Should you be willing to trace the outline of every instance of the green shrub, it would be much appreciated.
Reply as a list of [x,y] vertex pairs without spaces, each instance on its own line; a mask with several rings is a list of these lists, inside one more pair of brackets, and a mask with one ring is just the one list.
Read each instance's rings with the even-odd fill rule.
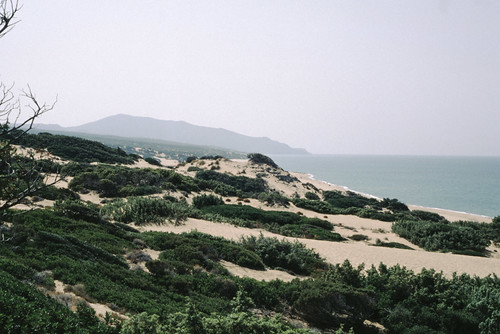
[[335,208],[331,206],[328,202],[316,200],[312,200],[299,198],[295,198],[294,197],[293,202],[297,207],[325,214],[339,214],[343,213],[341,209]]
[[179,174],[174,171],[165,169],[132,168],[117,166],[99,165],[97,166],[75,166],[71,169],[77,173],[75,177],[69,182],[69,188],[75,191],[94,190],[104,197],[114,197],[141,196],[155,193],[159,193],[165,190],[180,190],[189,192],[199,190],[198,186],[192,178]]
[[284,196],[278,193],[279,192],[264,192],[260,193],[257,197],[259,201],[267,203],[269,205],[275,205],[287,207],[289,206],[289,199]]
[[68,189],[64,188],[58,188],[54,186],[47,186],[49,187],[44,187],[38,190],[32,195],[37,196],[38,196],[48,200],[54,200],[52,201],[59,200],[72,199],[74,200],[79,199],[79,195],[72,191]]
[[205,195],[207,194],[202,194],[204,195],[197,196],[193,198],[193,206],[196,208],[200,209],[207,206],[220,205],[224,205],[225,203],[222,198],[211,194]]
[[18,279],[28,281],[32,279],[36,273],[35,270],[23,264],[10,259],[0,258],[0,272],[4,271],[4,272],[8,273]]
[[162,166],[161,162],[158,160],[152,157],[147,157],[143,159],[145,160],[145,161],[152,165],[158,166]]
[[227,204],[223,205],[218,205],[203,207],[201,210],[204,217],[211,220],[215,220],[221,216],[226,218],[224,221],[241,226],[250,227],[263,227],[270,231],[284,235],[298,237],[316,238],[322,240],[339,241],[346,240],[338,234],[329,231],[333,230],[333,225],[328,221],[316,218],[308,218],[292,212],[274,211],[268,211],[259,209],[245,205],[234,205]]
[[307,223],[311,220],[307,218],[291,212],[275,211],[268,211],[259,209],[246,205],[237,205],[225,204],[227,205],[222,205],[206,207],[202,209],[203,212],[214,213],[231,218],[237,218],[257,222],[261,224],[276,224],[281,225],[292,224]]
[[84,316],[84,310],[80,307],[77,313],[73,313],[70,309],[59,303],[54,299],[45,295],[33,286],[21,282],[17,279],[0,269],[0,305],[2,305],[0,312],[0,327],[3,333],[88,333],[117,333],[98,320],[94,313],[90,312]]
[[[135,248],[132,243],[134,237],[129,235],[127,231],[120,227],[103,220],[95,216],[95,211],[89,203],[89,208],[81,207],[77,202],[74,208],[70,200],[68,208],[64,208],[63,211],[55,212],[51,210],[35,210],[14,217],[12,231],[15,238],[11,241],[27,247],[31,242],[38,241],[42,244],[44,237],[39,235],[41,233],[48,233],[54,236],[55,244],[59,243],[60,247],[56,245],[52,246],[61,248],[68,247],[72,254],[78,255],[78,249],[80,246],[85,247],[90,246],[90,252],[94,252],[93,247],[115,254],[121,254],[125,248]],[[68,218],[61,213],[70,211],[70,215],[74,215],[75,219]],[[96,249],[96,255],[98,258],[98,252]],[[48,244],[41,247],[51,246]]]
[[346,240],[341,235],[319,227],[307,224],[294,225],[292,224],[289,224],[281,226],[272,225],[269,227],[269,231],[286,236],[303,238],[312,239],[332,241],[342,241]]
[[361,234],[354,234],[350,236],[349,235],[349,239],[356,241],[364,241],[369,240],[369,237],[365,235]]
[[171,233],[148,232],[144,234],[144,239],[149,245],[155,249],[163,251],[159,258],[166,261],[179,261],[193,265],[197,264],[206,268],[214,264],[207,260],[213,261],[226,260],[232,262],[241,266],[260,270],[265,269],[262,261],[258,255],[236,243],[219,237],[215,237],[205,234],[197,232],[185,233],[178,235]]
[[375,206],[379,205],[379,201],[373,198],[369,198],[350,191],[346,192],[345,194],[339,191],[324,191],[323,194],[324,200],[335,208],[364,208],[370,206]]
[[438,222],[442,221],[446,221],[446,219],[442,216],[436,213],[426,211],[418,210],[412,210],[410,213],[413,218],[417,218],[417,220],[427,221]]
[[17,144],[38,149],[43,148],[51,152],[51,153],[64,159],[80,162],[94,162],[124,164],[133,164],[137,159],[135,156],[129,155],[119,148],[114,149],[99,142],[76,137],[60,135],[54,135],[49,133],[29,134],[22,135]]
[[[231,187],[236,190],[236,193],[232,192],[229,196],[233,195],[242,196],[254,197],[263,192],[267,191],[268,187],[266,182],[262,179],[258,178],[250,178],[243,176],[235,176],[221,173],[210,170],[197,171],[195,178],[199,180],[208,181],[209,183],[200,183],[200,187],[203,184],[205,187],[211,189],[224,196],[227,196],[221,193],[217,188],[220,184]],[[230,187],[225,189],[231,189]]]
[[305,194],[305,198],[309,200],[319,201],[320,199],[320,198],[316,193],[310,192],[306,192]]
[[66,217],[74,219],[79,219],[91,222],[100,222],[101,219],[97,205],[90,203],[77,200],[68,199],[63,201],[60,200],[55,202],[53,208],[54,212]]
[[267,238],[260,235],[258,238],[254,236],[244,237],[240,241],[243,246],[259,255],[263,262],[268,266],[272,268],[283,268],[299,275],[309,275],[314,272],[324,270],[328,267],[326,263],[318,254],[311,250],[306,248],[304,244],[297,242],[291,242],[284,240],[279,240],[275,238]]
[[270,158],[269,157],[259,153],[251,153],[247,155],[247,156],[250,162],[256,164],[264,164],[274,168],[279,169],[279,166]]
[[374,245],[374,246],[378,246],[392,248],[406,249],[413,250],[413,248],[404,244],[403,244],[396,242],[384,242],[379,239],[377,239],[375,244]]
[[400,212],[404,212],[409,211],[409,208],[403,203],[396,199],[394,199],[384,198],[381,202],[382,207],[390,210],[394,212],[398,211]]
[[489,243],[489,239],[485,238],[479,229],[481,225],[474,223],[468,224],[469,226],[464,226],[464,223],[433,222],[421,221],[398,221],[392,225],[393,232],[419,246],[430,251],[469,251],[484,252]]
[[120,199],[114,201],[107,204],[100,209],[100,214],[118,222],[129,223],[133,222],[139,225],[150,223],[163,223],[166,219],[179,223],[185,220],[195,212],[185,202],[171,202],[156,198],[133,197],[129,197],[127,201]]

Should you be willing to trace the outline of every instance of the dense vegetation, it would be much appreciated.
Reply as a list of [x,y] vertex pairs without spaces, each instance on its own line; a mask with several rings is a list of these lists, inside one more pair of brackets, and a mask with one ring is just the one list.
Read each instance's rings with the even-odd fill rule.
[[247,156],[250,162],[256,164],[262,164],[278,169],[279,167],[272,159],[265,155],[258,153],[251,153]]
[[293,273],[303,275],[310,275],[316,272],[327,270],[327,263],[317,253],[307,248],[302,244],[298,242],[289,242],[285,240],[281,241],[275,238],[266,238],[261,235],[258,238],[253,236],[243,238],[241,242],[245,248],[255,252],[262,260],[266,265],[272,268],[281,268]]
[[375,198],[371,198],[349,191],[345,193],[338,191],[323,191],[323,200],[315,193],[310,192],[306,194],[306,198],[296,198],[292,199],[293,203],[298,207],[317,212],[327,214],[343,214],[356,215],[363,218],[369,218],[383,221],[392,222],[404,219],[440,221],[445,219],[437,214],[418,210],[410,211],[407,206],[396,199],[384,198],[382,201]]
[[[32,332],[43,333],[118,333],[117,328],[108,325],[98,320],[93,310],[83,304],[80,304],[76,313],[74,313],[66,306],[52,298],[48,297],[31,285],[27,283],[20,282],[20,279],[25,277],[16,277],[8,273],[4,268],[9,265],[4,262],[0,265],[0,304],[2,307],[0,313],[0,328],[3,333],[32,333]],[[10,268],[6,270],[12,270],[15,268]],[[18,266],[18,270],[23,267]],[[29,270],[28,266],[25,269]]]
[[500,224],[496,222],[490,224],[458,221],[452,223],[445,221],[436,222],[428,221],[414,221],[402,220],[392,224],[392,229],[395,233],[417,245],[427,250],[434,251],[450,251],[455,253],[459,253],[473,255],[483,255],[486,247],[490,245],[490,241],[496,242],[500,242]]
[[163,169],[133,168],[118,166],[106,165],[70,164],[64,167],[63,172],[74,177],[69,184],[69,188],[77,192],[85,192],[91,190],[98,192],[101,197],[116,197],[139,196],[151,194],[160,193],[165,190],[180,190],[189,192],[198,190],[198,186],[194,180],[177,173],[171,170]]
[[51,153],[64,159],[80,162],[94,162],[124,164],[132,164],[138,159],[138,155],[130,155],[119,148],[114,149],[99,142],[71,136],[55,135],[45,132],[37,134],[26,134],[14,143],[36,149],[46,149]]
[[[251,196],[270,203],[287,205],[289,200],[280,195],[271,193],[263,180],[222,174],[215,171],[197,171],[197,178],[190,178],[166,169],[137,169],[117,166],[71,163],[63,167],[40,161],[46,171],[62,169],[65,174],[73,176],[69,190],[50,187],[39,190],[37,195],[57,201],[52,209],[41,209],[23,213],[9,211],[1,228],[0,257],[0,328],[2,332],[79,333],[305,333],[309,330],[293,327],[286,319],[302,319],[315,328],[340,332],[351,328],[357,333],[378,333],[372,323],[379,323],[391,333],[498,333],[500,329],[500,280],[496,277],[474,278],[464,275],[447,278],[431,270],[415,273],[400,267],[355,268],[347,261],[342,264],[328,265],[318,254],[299,243],[260,236],[233,241],[196,232],[180,234],[153,232],[141,233],[125,223],[163,223],[166,219],[177,223],[189,216],[229,222],[250,227],[260,227],[285,235],[336,241],[342,240],[327,220],[309,218],[290,212],[260,210],[246,205],[226,204],[221,197],[207,194],[193,197],[193,204],[168,196],[149,198],[139,196],[168,190],[187,193],[205,190],[222,195]],[[320,197],[317,191],[301,199],[290,199],[298,206],[326,213],[345,213],[393,221],[394,231],[427,249],[481,254],[489,241],[500,242],[500,217],[495,218],[493,224],[480,224],[468,222],[448,223],[441,216],[421,211],[411,211],[397,200],[387,199],[380,201],[363,197],[353,193],[323,192]],[[222,260],[257,270],[273,268],[308,277],[286,283],[278,280],[267,282],[232,276],[221,264]],[[120,321],[108,315],[104,321],[97,319],[94,311],[85,305],[89,302],[98,302],[107,305],[117,312],[131,315],[130,320]],[[83,193],[90,190],[96,191],[103,197],[122,197],[100,206],[79,201],[77,192]],[[55,281],[63,281],[67,289],[82,298],[79,302],[65,292],[49,298],[44,292],[54,293]],[[150,258],[147,249],[160,251],[159,259]],[[378,241],[378,246],[397,247],[402,245]]]
[[298,214],[290,212],[276,211],[267,211],[244,205],[232,205],[227,204],[223,205],[213,205],[202,207],[201,210],[205,218],[212,220],[212,217],[224,217],[228,222],[247,227],[257,227],[264,228],[272,232],[288,236],[310,238],[333,241],[340,241],[344,240],[339,234],[332,232],[333,226],[330,222],[316,218],[308,218]]
[[202,170],[197,172],[195,177],[197,180],[204,181],[199,183],[201,188],[206,189],[212,189],[214,192],[223,196],[257,197],[259,194],[268,190],[268,187],[264,179],[258,178],[251,178],[244,176],[235,176],[221,173],[211,170]]
[[130,223],[134,222],[138,225],[157,223],[162,223],[167,220],[178,224],[186,219],[187,217],[195,215],[194,210],[184,202],[170,201],[157,198],[129,197],[126,201],[122,199],[115,200],[105,205],[101,210],[101,214],[112,220],[124,223]]
[[[60,332],[123,333],[148,324],[167,332],[184,333],[196,328],[199,333],[220,333],[227,329],[247,334],[256,331],[274,333],[282,331],[299,332],[279,318],[257,317],[251,309],[267,310],[302,318],[318,328],[354,328],[356,333],[372,333],[376,331],[364,321],[380,322],[392,333],[498,333],[500,314],[500,281],[497,277],[474,278],[464,275],[447,278],[433,271],[425,270],[417,274],[400,267],[354,268],[347,262],[328,267],[316,254],[300,245],[261,237],[244,239],[239,243],[198,233],[177,235],[166,233],[143,233],[106,222],[97,213],[96,208],[76,202],[59,205],[57,210],[37,210],[11,218],[13,224],[5,234],[6,241],[0,243],[0,298],[2,306],[0,326],[7,333],[21,332],[36,328],[42,333]],[[81,305],[76,314],[38,291],[35,286],[52,289],[53,280],[59,280],[70,286],[87,300],[112,305],[115,310],[136,315],[122,325],[112,326],[99,322],[91,310]],[[283,268],[301,274],[315,273],[315,279],[297,280],[287,283],[281,281],[263,282],[231,276],[217,262],[223,259],[258,269],[263,265]],[[152,274],[130,269],[124,258],[145,262]],[[143,255],[144,246],[162,251],[157,261]],[[67,299],[58,297],[60,303]]]

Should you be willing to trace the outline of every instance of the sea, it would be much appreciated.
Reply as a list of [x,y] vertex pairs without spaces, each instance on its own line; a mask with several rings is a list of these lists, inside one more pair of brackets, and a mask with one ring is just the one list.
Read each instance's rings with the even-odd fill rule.
[[445,156],[391,156],[369,155],[269,155],[284,170],[309,174],[315,179],[341,186],[349,190],[381,198],[395,198],[406,204],[457,211],[492,217],[500,216],[500,157],[467,157]]

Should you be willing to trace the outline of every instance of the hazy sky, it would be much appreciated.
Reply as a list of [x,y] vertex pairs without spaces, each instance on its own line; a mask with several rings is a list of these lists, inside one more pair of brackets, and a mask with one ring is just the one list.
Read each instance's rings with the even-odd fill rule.
[[29,84],[40,100],[51,102],[58,96],[57,108],[40,118],[40,122],[74,126],[119,113],[169,120],[182,120],[198,125],[224,128],[251,136],[265,136],[314,153],[389,154],[500,155],[500,1],[494,0],[320,1],[245,1],[91,0],[79,1],[57,0],[25,0],[19,15],[20,23],[0,41],[0,80],[19,89]]

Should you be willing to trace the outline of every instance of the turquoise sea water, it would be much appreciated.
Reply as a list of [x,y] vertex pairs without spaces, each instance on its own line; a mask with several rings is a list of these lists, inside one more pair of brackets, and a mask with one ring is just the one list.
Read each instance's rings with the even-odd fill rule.
[[404,203],[471,213],[493,217],[500,215],[500,157],[447,157],[425,156],[368,156],[346,155],[272,155],[272,159],[284,170],[312,174],[315,179],[321,180],[334,184],[344,186],[352,190],[383,198],[397,198]]

